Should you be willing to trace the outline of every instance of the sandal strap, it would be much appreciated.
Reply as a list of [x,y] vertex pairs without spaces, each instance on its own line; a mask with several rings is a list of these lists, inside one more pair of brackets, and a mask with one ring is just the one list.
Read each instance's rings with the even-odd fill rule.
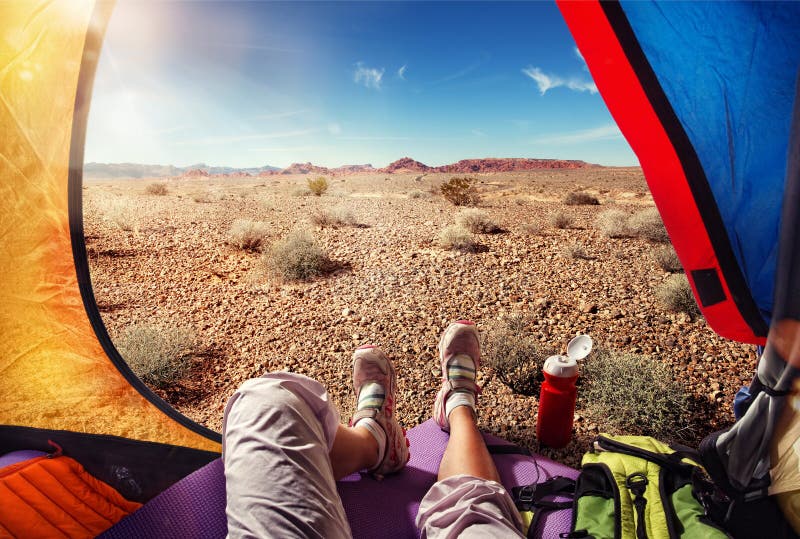
[[444,381],[444,385],[447,389],[447,394],[448,394],[457,389],[465,388],[475,393],[476,395],[482,393],[482,388],[473,381],[468,379],[460,379],[452,380],[448,379]]
[[354,425],[358,421],[366,418],[375,419],[379,411],[378,409],[374,408],[364,408],[366,409],[359,410],[354,413],[351,419],[351,425]]

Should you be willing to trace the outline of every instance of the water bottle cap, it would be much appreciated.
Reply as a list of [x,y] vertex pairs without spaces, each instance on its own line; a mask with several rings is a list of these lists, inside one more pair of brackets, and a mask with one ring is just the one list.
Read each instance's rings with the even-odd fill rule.
[[558,377],[569,378],[576,376],[578,372],[578,368],[576,359],[572,357],[557,355],[548,357],[544,365],[544,372],[550,375]]
[[567,355],[571,358],[577,361],[585,358],[592,350],[593,342],[591,338],[587,335],[578,335],[570,341],[567,347]]

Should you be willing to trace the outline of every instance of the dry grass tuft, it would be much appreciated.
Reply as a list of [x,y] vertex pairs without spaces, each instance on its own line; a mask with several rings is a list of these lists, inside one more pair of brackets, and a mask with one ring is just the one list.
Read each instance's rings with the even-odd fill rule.
[[566,229],[571,227],[573,223],[573,218],[569,215],[560,211],[556,211],[558,212],[551,214],[549,220],[551,225],[556,228],[561,229]]
[[214,197],[208,192],[198,192],[192,193],[192,200],[197,203],[210,203],[214,202]]
[[489,216],[487,212],[474,208],[462,210],[455,218],[456,224],[465,228],[474,233],[494,233],[502,230]]
[[166,183],[162,182],[156,182],[148,185],[145,189],[145,193],[149,195],[162,196],[169,194],[169,190]]
[[122,231],[138,233],[139,229],[139,216],[137,210],[137,205],[132,201],[128,199],[117,199],[110,202],[104,210],[104,219],[114,225]]
[[505,318],[487,331],[484,344],[484,360],[487,365],[492,368],[499,380],[510,388],[516,393],[530,396],[538,394],[543,377],[541,373],[541,367],[548,356],[552,355],[556,352],[540,344],[535,338],[531,329],[530,319],[522,315],[516,314]]
[[466,177],[452,177],[441,185],[439,189],[440,194],[448,201],[457,206],[475,206],[480,202],[480,197],[475,185],[476,181],[474,178]]
[[117,349],[136,375],[151,387],[163,388],[174,383],[186,373],[195,341],[195,334],[190,330],[183,327],[157,325],[142,323],[126,327],[115,343]]
[[666,245],[653,250],[653,260],[665,271],[672,273],[682,272],[683,268],[677,255],[674,249],[671,245]]
[[264,256],[264,260],[268,268],[277,275],[286,280],[306,280],[318,275],[322,274],[327,263],[328,259],[323,250],[318,246],[313,237],[308,231],[298,230],[289,234],[284,238],[275,242]]
[[532,235],[540,235],[543,231],[543,226],[539,223],[530,222],[524,224],[520,226],[520,230],[523,234]]
[[459,225],[452,225],[443,229],[440,233],[437,239],[439,246],[445,249],[466,252],[475,252],[478,248],[478,244],[469,230]]
[[583,246],[577,243],[573,243],[564,248],[564,256],[568,258],[577,259],[590,260],[591,258],[585,250]]
[[352,212],[344,208],[333,208],[331,209],[322,209],[312,214],[311,219],[312,223],[323,228],[329,227],[336,228],[342,226],[357,226],[357,222]]
[[653,242],[662,243],[669,243],[669,237],[660,216],[659,211],[655,208],[651,208],[639,212],[631,216],[628,221],[628,225],[633,234]]
[[327,191],[329,186],[328,182],[326,178],[321,176],[313,179],[307,179],[307,185],[310,192],[315,196],[320,196]]
[[266,223],[254,221],[249,219],[238,219],[233,222],[227,234],[227,242],[239,249],[247,251],[259,251],[266,241],[269,234],[269,229]]
[[683,274],[672,274],[656,289],[656,296],[663,306],[668,310],[674,312],[683,312],[691,316],[695,316],[701,314],[696,302],[687,277]]
[[413,199],[418,199],[427,198],[430,194],[420,190],[414,190],[408,193],[408,198]]
[[612,209],[603,212],[599,214],[596,221],[596,225],[601,234],[606,237],[613,238],[619,238],[628,237],[632,234],[628,224],[629,215],[621,210]]
[[668,364],[649,357],[598,349],[581,365],[581,386],[579,393],[586,411],[598,422],[616,427],[621,433],[653,436],[657,438],[675,438],[676,433],[688,427],[687,411],[689,403],[685,387],[675,380],[673,369]]
[[564,201],[565,205],[599,205],[599,200],[594,196],[585,192],[579,191],[577,192],[571,192],[566,195]]

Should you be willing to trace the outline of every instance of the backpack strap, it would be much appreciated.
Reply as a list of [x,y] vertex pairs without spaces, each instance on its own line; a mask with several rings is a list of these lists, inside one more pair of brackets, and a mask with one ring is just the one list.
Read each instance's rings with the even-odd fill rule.
[[[535,483],[525,486],[513,487],[512,494],[516,507],[521,512],[532,512],[533,516],[528,530],[527,537],[532,538],[543,516],[551,511],[572,508],[576,481],[562,476],[555,476],[542,483]],[[556,496],[569,497],[568,501],[557,501],[544,499]]]

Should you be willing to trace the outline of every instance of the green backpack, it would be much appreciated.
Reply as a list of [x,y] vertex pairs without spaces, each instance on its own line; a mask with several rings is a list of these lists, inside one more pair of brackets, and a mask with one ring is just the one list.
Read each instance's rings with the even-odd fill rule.
[[728,538],[728,534],[708,518],[705,508],[698,498],[705,473],[699,463],[699,459],[689,448],[676,450],[652,438],[643,436],[600,436],[594,443],[594,449],[583,457],[581,472],[577,480],[573,505],[573,521],[570,533],[560,534],[564,538],[624,539]]

